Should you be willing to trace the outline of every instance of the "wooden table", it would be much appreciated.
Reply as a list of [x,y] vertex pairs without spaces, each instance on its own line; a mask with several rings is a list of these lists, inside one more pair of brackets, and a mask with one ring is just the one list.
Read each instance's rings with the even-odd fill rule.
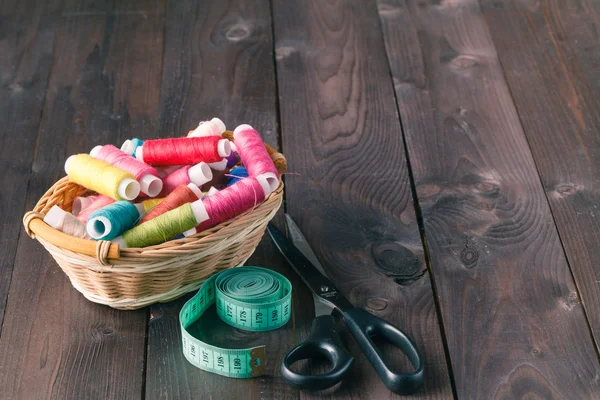
[[[186,298],[136,311],[117,311],[88,301],[76,291],[46,251],[24,233],[20,218],[62,173],[66,156],[106,143],[120,144],[124,139],[182,135],[203,119],[220,116],[230,128],[249,122],[288,157],[285,210],[298,222],[333,280],[350,300],[406,330],[418,342],[426,360],[426,384],[414,399],[600,398],[598,348],[600,336],[600,168],[600,50],[600,3],[590,0],[347,0],[113,1],[5,0],[0,3],[0,98],[2,194],[0,198],[0,399],[107,399],[212,398],[217,399],[392,398],[346,332],[344,342],[357,359],[350,377],[341,386],[323,393],[304,393],[290,388],[278,374],[281,355],[306,337],[313,314],[310,295],[266,237],[248,264],[276,268],[294,281],[294,319],[285,328],[261,336],[224,329],[226,341],[268,343],[267,376],[250,380],[234,380],[198,371],[181,357],[177,314]],[[386,357],[398,368],[406,368],[406,361],[385,347]]]

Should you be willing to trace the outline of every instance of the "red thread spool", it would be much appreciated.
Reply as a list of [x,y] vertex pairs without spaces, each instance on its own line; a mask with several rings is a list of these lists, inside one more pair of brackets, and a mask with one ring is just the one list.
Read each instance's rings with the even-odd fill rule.
[[183,233],[187,236],[207,229],[229,220],[253,208],[262,202],[271,192],[269,183],[264,175],[256,177],[247,177],[224,189],[219,191],[212,195],[204,198],[202,200],[209,218],[194,229]]
[[234,139],[237,149],[239,155],[243,164],[247,168],[249,176],[255,176],[264,175],[269,183],[272,192],[279,186],[279,174],[258,132],[249,125],[244,124],[237,127],[234,131]]
[[160,203],[153,208],[147,213],[143,217],[138,223],[138,225],[148,221],[180,206],[186,203],[194,202],[202,197],[202,193],[198,187],[192,183],[186,185],[181,185],[176,188]]
[[136,158],[141,161],[154,166],[185,165],[196,164],[202,162],[210,163],[217,162],[230,155],[231,149],[229,141],[216,136],[208,136],[204,137],[160,139],[144,141],[144,144],[136,149]]

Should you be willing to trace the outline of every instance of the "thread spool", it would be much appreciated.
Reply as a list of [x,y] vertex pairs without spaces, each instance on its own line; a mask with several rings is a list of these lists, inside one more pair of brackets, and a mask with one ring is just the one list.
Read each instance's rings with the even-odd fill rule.
[[184,236],[188,236],[203,231],[235,217],[253,208],[262,202],[271,193],[270,186],[267,179],[263,174],[256,177],[248,177],[241,180],[235,184],[217,192],[213,195],[202,199],[208,218],[196,227],[184,232]]
[[193,166],[185,166],[179,169],[167,176],[163,179],[164,186],[161,194],[165,196],[172,192],[176,188],[181,185],[185,185],[192,183],[199,187],[208,182],[213,178],[213,174],[208,164],[202,162]]
[[202,198],[202,193],[196,184],[191,183],[187,185],[181,185],[176,188],[158,205],[144,215],[138,224],[142,224],[154,218],[180,206],[186,203],[191,203]]
[[130,156],[112,145],[108,144],[103,146],[96,146],[91,150],[90,155],[95,158],[106,162],[114,166],[132,174],[139,183],[141,192],[151,197],[157,196],[162,190],[163,184],[156,170],[152,167]]
[[210,163],[217,162],[230,155],[231,149],[229,141],[216,136],[205,136],[207,137],[177,138],[150,140],[144,142],[144,145],[136,149],[136,158],[148,164],[157,166],[172,165],[187,165],[202,162]]
[[[76,202],[80,199],[79,201],[82,207],[81,207],[76,216],[78,220],[85,224],[93,212],[109,204],[114,203],[115,200],[107,196],[101,195],[95,196],[90,196],[83,198],[79,197],[74,200],[73,205],[73,209],[75,208]],[[91,197],[91,202],[85,199],[90,199]]]
[[230,186],[234,184],[242,179],[246,177],[248,177],[248,172],[246,168],[244,167],[238,167],[231,170],[228,175],[228,182],[227,186]]
[[225,124],[218,118],[214,118],[209,121],[200,122],[199,126],[195,130],[188,132],[188,137],[220,136],[226,129]]
[[269,183],[272,192],[279,186],[279,174],[258,132],[249,125],[244,124],[239,126],[235,129],[233,134],[235,143],[242,162],[247,169],[249,176],[255,176],[264,175]]
[[[279,152],[268,144],[264,142],[264,145],[272,159],[276,167],[278,172],[280,175],[284,174],[287,170],[287,163],[285,157]],[[226,130],[222,135],[223,138],[233,141],[233,132]],[[233,142],[232,145],[232,152],[237,152],[237,148]]]
[[139,195],[140,189],[140,185],[135,179],[133,175],[129,173],[100,160],[94,158],[87,154],[77,154],[69,157],[65,163],[65,170],[71,180],[87,188],[117,200],[133,200]]
[[125,231],[133,227],[139,218],[140,214],[138,208],[132,203],[125,201],[117,201],[102,208],[92,213],[87,221],[86,228],[88,235],[95,240],[110,240],[118,236]]
[[69,235],[81,238],[89,239],[86,230],[85,224],[83,223],[73,215],[63,210],[55,204],[47,213],[43,220],[51,227]]
[[113,243],[117,243],[123,248],[133,247],[138,248],[145,247],[165,242],[190,229],[208,219],[208,216],[202,200],[198,200],[192,203],[186,203],[151,220],[137,226],[123,233],[123,235],[113,239]]
[[135,156],[135,151],[137,147],[142,146],[144,142],[138,138],[134,138],[130,140],[129,139],[124,141],[122,145],[120,150],[127,154],[128,154],[133,157]]

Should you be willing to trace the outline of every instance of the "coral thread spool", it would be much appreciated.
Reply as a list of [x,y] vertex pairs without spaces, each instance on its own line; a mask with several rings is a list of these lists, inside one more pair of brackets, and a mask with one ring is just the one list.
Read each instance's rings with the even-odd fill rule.
[[122,151],[127,154],[128,154],[133,157],[135,157],[135,151],[138,147],[142,146],[144,142],[138,138],[134,138],[130,140],[125,140],[120,149]]
[[181,185],[174,189],[162,202],[145,214],[138,224],[141,224],[180,206],[186,203],[190,203],[202,198],[202,193],[196,184],[191,183],[187,185]]
[[208,218],[195,228],[184,232],[185,237],[203,231],[233,218],[251,209],[262,202],[271,192],[267,177],[263,175],[255,177],[248,177],[241,180],[235,184],[217,192],[211,196],[202,199]]
[[86,229],[89,236],[96,240],[110,240],[118,236],[135,225],[140,216],[138,208],[132,203],[125,201],[117,201],[98,210],[91,214],[86,224]]
[[[81,198],[79,197],[74,200],[73,205],[73,209],[75,209],[76,204],[79,198],[80,200],[82,206],[76,216],[81,222],[85,224],[92,213],[97,210],[107,205],[115,202],[115,200],[107,196],[101,195],[95,196],[90,196],[86,198]],[[92,198],[91,202],[88,201],[89,198]]]
[[146,141],[143,146],[136,148],[136,158],[139,160],[155,166],[174,165],[187,165],[202,162],[208,163],[217,162],[230,155],[231,149],[229,141],[216,136],[208,136],[204,137],[160,139]]
[[198,127],[194,130],[189,132],[187,136],[191,138],[192,137],[215,136],[219,136],[227,129],[223,121],[218,118],[214,118],[209,121],[204,121],[199,123]]
[[66,212],[56,205],[54,205],[47,213],[43,220],[50,226],[62,232],[72,236],[89,239],[86,231],[85,224],[83,223],[70,213]]
[[158,175],[157,171],[152,167],[123,152],[114,146],[110,145],[96,146],[91,150],[90,155],[95,158],[106,162],[127,172],[131,173],[140,184],[140,188],[141,192],[146,194],[151,197],[157,196],[162,190],[163,184]]
[[268,181],[272,192],[279,186],[279,175],[277,169],[272,160],[258,132],[249,125],[244,124],[239,126],[235,129],[233,134],[237,149],[242,162],[247,169],[249,176],[255,176],[264,175]]
[[135,179],[133,175],[109,164],[105,162],[94,158],[87,154],[77,154],[69,157],[65,163],[65,171],[69,176],[72,181],[97,192],[117,200],[133,200],[139,195],[140,189],[140,185]]
[[193,166],[185,166],[179,169],[167,176],[163,179],[164,187],[161,194],[166,196],[176,188],[181,185],[185,185],[192,183],[199,187],[208,182],[213,178],[213,174],[207,163],[202,162]]
[[208,219],[208,215],[202,200],[198,200],[192,203],[186,203],[155,218],[142,224],[136,226],[125,232],[120,236],[112,240],[113,243],[118,243],[121,248],[134,247],[144,247],[157,244],[162,243],[190,229]]

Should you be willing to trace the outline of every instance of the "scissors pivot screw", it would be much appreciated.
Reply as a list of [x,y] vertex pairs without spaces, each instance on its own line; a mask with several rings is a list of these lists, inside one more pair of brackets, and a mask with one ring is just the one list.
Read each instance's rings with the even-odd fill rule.
[[328,286],[324,285],[323,284],[320,288],[322,293],[328,292],[330,288]]

